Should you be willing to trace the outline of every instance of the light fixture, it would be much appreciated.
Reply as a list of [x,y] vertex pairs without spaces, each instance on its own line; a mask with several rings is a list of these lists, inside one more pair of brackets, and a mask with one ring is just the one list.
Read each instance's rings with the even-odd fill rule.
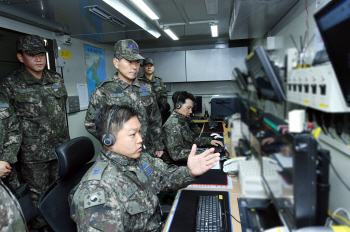
[[83,8],[89,8],[89,11],[102,18],[109,21],[114,24],[124,28],[127,24],[101,7],[97,5],[92,5],[94,6],[87,6]]
[[133,3],[141,10],[152,20],[158,20],[160,17],[159,13],[155,10],[153,6],[146,0],[132,0]]
[[164,27],[164,32],[165,32],[174,40],[178,40],[178,38],[170,28],[168,28]]
[[102,0],[106,3],[112,7],[120,13],[151,34],[155,37],[157,38],[161,36],[160,31],[143,17],[135,10],[129,5],[122,1],[110,0]]
[[218,37],[218,29],[217,24],[213,23],[211,25],[211,31],[212,37]]

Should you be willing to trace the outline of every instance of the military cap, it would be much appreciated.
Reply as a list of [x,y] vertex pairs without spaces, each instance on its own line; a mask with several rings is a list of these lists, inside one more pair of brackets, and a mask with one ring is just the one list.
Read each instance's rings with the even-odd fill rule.
[[154,65],[154,63],[153,59],[149,58],[145,58],[143,61],[142,67],[143,66],[144,66],[148,64],[150,64]]
[[116,43],[114,47],[114,56],[119,55],[128,60],[132,60],[130,61],[144,59],[140,54],[139,56],[139,48],[136,42],[130,39],[125,39],[127,40],[121,40]]
[[20,37],[19,37],[17,41],[17,50],[23,51],[24,52],[29,55],[34,55],[40,53],[46,52],[44,40],[39,36],[35,35],[25,35]]

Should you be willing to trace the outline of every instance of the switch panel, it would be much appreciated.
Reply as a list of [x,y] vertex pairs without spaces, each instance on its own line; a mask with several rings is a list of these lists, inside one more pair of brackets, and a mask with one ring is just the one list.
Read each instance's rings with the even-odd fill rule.
[[67,107],[68,113],[73,113],[78,112],[80,111],[80,107],[79,96],[69,96],[67,102]]

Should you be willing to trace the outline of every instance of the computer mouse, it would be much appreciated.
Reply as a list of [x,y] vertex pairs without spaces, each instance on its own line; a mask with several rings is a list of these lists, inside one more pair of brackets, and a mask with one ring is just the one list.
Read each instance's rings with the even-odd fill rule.
[[223,137],[219,135],[214,136],[214,139],[218,139],[218,138],[222,139]]
[[221,136],[217,133],[213,133],[209,136]]

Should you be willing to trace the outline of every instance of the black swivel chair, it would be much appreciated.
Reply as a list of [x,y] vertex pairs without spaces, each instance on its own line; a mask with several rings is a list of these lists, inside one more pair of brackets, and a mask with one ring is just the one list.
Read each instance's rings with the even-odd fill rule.
[[46,222],[55,232],[73,232],[77,231],[76,224],[70,217],[70,209],[68,199],[69,192],[78,184],[83,176],[92,165],[93,162],[88,163],[94,156],[95,151],[91,139],[87,137],[79,137],[68,141],[56,148],[55,152],[58,159],[59,171],[59,179],[57,180],[49,186],[39,199],[38,206],[39,211]]

